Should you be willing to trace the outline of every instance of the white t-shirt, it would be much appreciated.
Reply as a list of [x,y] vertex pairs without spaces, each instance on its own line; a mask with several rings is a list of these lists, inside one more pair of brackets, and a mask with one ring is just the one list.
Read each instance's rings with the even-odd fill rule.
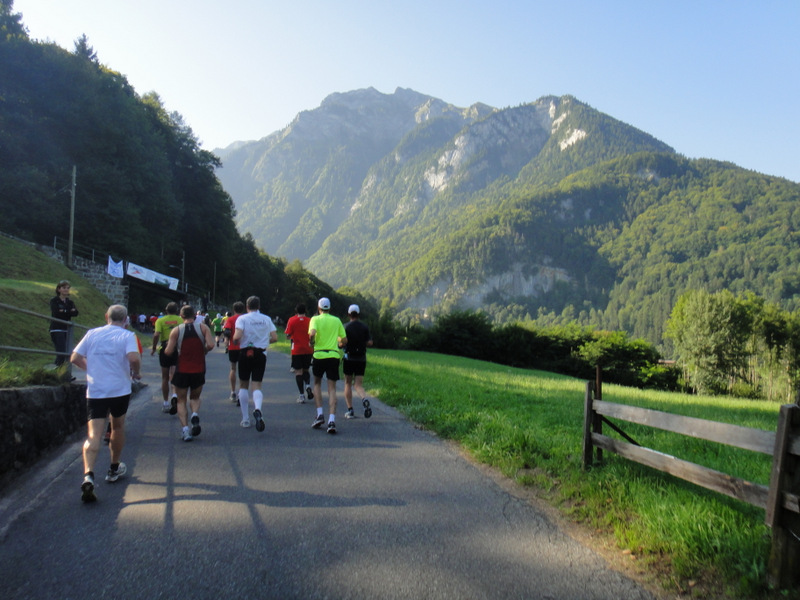
[[130,331],[115,325],[108,325],[89,330],[75,348],[75,352],[85,357],[87,362],[87,398],[113,398],[127,395],[131,393],[131,386],[130,363],[126,355],[131,352],[138,352],[138,346],[135,335]]
[[243,330],[243,335],[239,343],[239,345],[242,350],[251,345],[256,348],[267,349],[269,345],[270,333],[276,331],[276,328],[269,316],[263,314],[258,311],[254,311],[243,314],[236,319],[235,326],[236,330]]

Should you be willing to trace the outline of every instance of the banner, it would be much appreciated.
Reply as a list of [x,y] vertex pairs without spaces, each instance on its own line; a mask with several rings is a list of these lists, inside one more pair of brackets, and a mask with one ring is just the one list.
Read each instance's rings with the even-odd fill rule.
[[166,286],[173,290],[177,290],[179,281],[178,279],[161,274],[151,270],[129,262],[127,268],[127,275],[139,279],[152,283]]
[[121,260],[118,262],[113,261],[112,257],[109,254],[108,259],[108,274],[114,277],[119,278],[123,278],[124,272],[123,261]]

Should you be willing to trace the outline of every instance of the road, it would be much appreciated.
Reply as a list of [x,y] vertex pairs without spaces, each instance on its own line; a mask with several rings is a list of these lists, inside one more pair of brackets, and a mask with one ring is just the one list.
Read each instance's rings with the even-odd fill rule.
[[[81,441],[73,441],[4,491],[0,508],[0,596],[6,600],[183,598],[368,599],[654,599],[642,586],[609,567],[600,556],[562,532],[554,522],[528,502],[505,489],[465,459],[452,446],[415,427],[394,410],[374,400],[372,419],[345,420],[341,384],[337,436],[310,427],[315,413],[313,404],[296,404],[297,392],[287,356],[270,351],[264,385],[266,432],[240,428],[240,410],[228,401],[227,357],[221,349],[208,354],[208,373],[201,411],[202,434],[189,444],[180,440],[177,418],[161,412],[157,357],[144,356],[143,374],[147,386],[133,398],[127,420],[128,438],[123,456],[129,475],[112,485],[97,478],[97,503],[85,505],[80,501]],[[95,470],[99,475],[108,468],[108,453],[103,447]]]

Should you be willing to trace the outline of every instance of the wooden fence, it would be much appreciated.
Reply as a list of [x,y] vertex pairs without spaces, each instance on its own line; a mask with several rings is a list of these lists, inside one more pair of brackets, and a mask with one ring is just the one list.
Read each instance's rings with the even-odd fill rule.
[[[597,381],[589,381],[586,386],[583,446],[583,463],[585,469],[602,460],[602,450],[608,450],[628,459],[764,509],[766,513],[766,523],[772,530],[772,544],[768,569],[768,585],[784,590],[800,584],[800,406],[794,404],[781,406],[776,433],[666,413],[658,411],[602,401],[602,388],[599,376]],[[773,456],[772,472],[769,486],[760,485],[640,446],[617,425],[611,418],[765,454]],[[618,433],[625,441],[603,435],[604,423]]]

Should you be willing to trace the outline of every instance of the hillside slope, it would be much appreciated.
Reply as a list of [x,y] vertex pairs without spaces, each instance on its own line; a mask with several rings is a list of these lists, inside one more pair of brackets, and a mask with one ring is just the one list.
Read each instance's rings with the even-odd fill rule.
[[[4,258],[0,263],[0,303],[6,304],[44,315],[49,315],[49,301],[55,294],[56,284],[64,278],[72,283],[71,297],[80,311],[74,322],[87,327],[96,327],[104,324],[104,315],[110,301],[88,282],[58,261],[51,258],[31,245],[0,235],[0,253]],[[48,332],[49,320],[4,309],[0,325],[0,338],[5,346],[52,350],[52,343]],[[11,360],[39,365],[53,363],[53,356],[3,351],[2,356]],[[83,334],[78,332],[77,339]]]

